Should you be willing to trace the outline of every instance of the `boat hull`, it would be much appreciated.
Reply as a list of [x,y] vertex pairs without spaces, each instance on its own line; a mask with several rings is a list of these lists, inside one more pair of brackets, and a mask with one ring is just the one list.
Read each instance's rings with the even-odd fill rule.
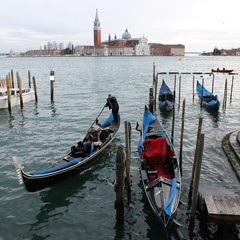
[[158,101],[159,99],[159,107],[161,110],[170,111],[173,107],[174,102],[173,101],[173,94],[169,87],[168,86],[163,79],[161,86],[159,90]]
[[[30,102],[28,101],[33,101],[35,97],[35,94],[33,89],[29,89],[29,91],[22,94],[23,103]],[[0,109],[4,109],[8,108],[8,99],[7,95],[3,96],[0,96]],[[11,107],[13,107],[19,105],[20,105],[20,97],[21,96],[13,94],[15,95],[11,95]]]
[[218,110],[220,105],[217,95],[215,95],[210,92],[205,88],[197,81],[197,85],[196,88],[200,103],[203,107],[205,107],[210,110]]
[[27,173],[23,171],[21,166],[15,157],[13,157],[13,160],[17,174],[18,178],[20,184],[24,184],[26,190],[30,192],[35,192],[43,189],[53,185],[64,180],[81,172],[87,169],[99,160],[109,146],[115,138],[120,126],[120,115],[118,119],[118,123],[113,122],[113,117],[111,113],[112,121],[102,130],[107,130],[109,133],[106,139],[102,145],[97,149],[91,152],[89,156],[83,157],[78,156],[74,157],[74,155],[72,151],[61,159],[53,166],[47,169],[31,173]]

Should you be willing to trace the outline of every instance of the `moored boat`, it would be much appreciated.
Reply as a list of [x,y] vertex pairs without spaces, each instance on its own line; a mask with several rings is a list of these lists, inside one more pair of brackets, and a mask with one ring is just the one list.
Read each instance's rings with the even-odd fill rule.
[[199,81],[197,81],[197,93],[199,97],[199,99],[203,105],[204,106],[210,109],[214,109],[218,110],[220,105],[218,98],[218,96],[213,94],[214,93],[209,92],[206,88],[199,83]]
[[94,128],[99,134],[99,138],[96,142],[93,138],[90,142],[89,140],[89,136],[94,133],[92,131],[93,127],[90,127],[87,132],[86,137],[75,146],[71,147],[71,151],[66,155],[61,158],[52,166],[46,169],[29,173],[24,172],[19,162],[15,156],[13,159],[18,178],[20,184],[24,184],[27,191],[31,192],[35,192],[48,187],[76,174],[77,174],[93,165],[103,154],[107,148],[112,142],[115,138],[120,126],[120,115],[118,115],[118,123],[114,122],[113,116],[111,113],[108,118],[98,127]]
[[167,231],[169,229],[177,211],[180,199],[181,189],[181,177],[179,164],[175,152],[174,148],[170,140],[158,119],[145,107],[143,119],[143,125],[138,146],[138,150],[140,158],[140,169],[143,188],[149,204],[153,212],[160,221]]
[[[7,88],[0,87],[0,109],[4,109],[8,108],[8,97]],[[11,107],[15,106],[20,105],[20,99],[19,88],[10,88],[11,106]],[[34,100],[34,96],[35,94],[33,89],[31,88],[23,88],[22,91],[22,95],[23,103],[25,103]]]
[[162,82],[162,83],[160,88],[158,97],[159,101],[159,105],[160,109],[162,109],[168,111],[172,109],[173,107],[174,102],[173,95],[173,94],[169,87],[163,79]]

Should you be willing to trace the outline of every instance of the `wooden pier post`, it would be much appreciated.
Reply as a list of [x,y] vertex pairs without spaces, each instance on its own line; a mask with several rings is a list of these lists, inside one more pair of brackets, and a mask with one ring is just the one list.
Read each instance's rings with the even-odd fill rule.
[[156,112],[156,108],[157,102],[156,104],[157,98],[157,92],[158,78],[158,73],[155,78],[154,91],[154,104],[155,102],[154,107],[154,112]]
[[232,82],[231,86],[230,99],[230,104],[232,101],[232,96],[233,88],[234,76],[232,76]]
[[34,91],[35,95],[35,102],[38,102],[38,98],[37,89],[35,77],[33,76],[32,80],[33,80]]
[[194,102],[194,98],[195,88],[195,78],[193,74],[193,100]]
[[22,82],[18,72],[17,73],[17,79],[19,91],[20,100],[20,104],[21,110],[23,108],[23,104],[22,89]]
[[50,79],[51,93],[51,101],[53,101],[54,97],[54,88],[55,74],[53,70],[51,70],[50,73]]
[[201,133],[200,136],[198,145],[196,148],[197,155],[196,160],[196,167],[194,175],[193,193],[193,196],[191,210],[190,216],[191,220],[193,220],[195,215],[197,203],[198,197],[198,193],[200,178],[201,167],[202,161],[203,152],[204,144],[204,134]]
[[181,174],[182,176],[182,157],[183,141],[184,128],[185,112],[185,105],[186,101],[184,98],[183,102],[182,117],[182,123],[181,130],[180,145],[180,149],[179,158],[179,162]]
[[11,69],[11,75],[12,85],[11,85],[13,89],[14,87],[14,78],[13,69]]
[[[202,91],[201,95],[203,96],[203,92],[204,84],[204,78],[202,78]],[[201,108],[202,106],[203,98],[201,98]]]
[[174,140],[173,142],[174,137],[174,133],[175,123],[175,89],[173,93],[174,97],[174,102],[172,112],[172,124],[171,137],[171,141],[173,145]]
[[173,95],[174,105],[176,101],[176,74],[174,78],[174,84]]
[[31,77],[30,70],[28,70],[28,76],[29,88],[31,88]]
[[155,62],[153,62],[153,86],[154,84],[156,79],[154,78],[156,77],[155,74]]
[[124,146],[120,145],[119,145],[117,149],[116,160],[116,185],[115,183],[116,199],[115,203],[116,215],[117,225],[123,225],[124,223],[124,176],[125,162],[126,154],[125,156]]
[[224,93],[223,104],[223,110],[226,110],[227,96],[227,78],[225,81]]
[[155,112],[153,111],[154,109],[154,99],[153,92],[153,88],[150,88],[149,91],[149,109],[151,112],[151,113]]
[[7,88],[8,102],[8,109],[10,113],[11,111],[11,99],[10,84],[10,79],[8,75],[6,75]]
[[131,187],[132,183],[131,176],[131,169],[130,171],[131,165],[131,126],[130,122],[125,121],[125,137],[126,155],[126,182],[127,188],[128,198],[130,201],[131,195]]
[[[196,166],[197,151],[195,151],[193,164],[192,171],[192,175],[190,183],[189,198],[190,200],[192,196],[192,194],[193,184],[195,172]],[[201,132],[203,119],[201,116],[199,119],[198,129],[197,134],[196,147],[196,149],[199,144]]]
[[180,107],[181,93],[181,76],[179,76],[179,99],[178,110],[179,112]]
[[212,84],[212,94],[214,90],[214,85],[215,75],[213,73]]

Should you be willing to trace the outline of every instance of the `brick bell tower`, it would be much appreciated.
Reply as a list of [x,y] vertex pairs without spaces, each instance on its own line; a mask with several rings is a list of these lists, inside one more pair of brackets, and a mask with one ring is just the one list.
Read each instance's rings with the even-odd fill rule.
[[94,47],[101,47],[101,32],[100,23],[97,10],[96,9],[96,14],[94,24]]

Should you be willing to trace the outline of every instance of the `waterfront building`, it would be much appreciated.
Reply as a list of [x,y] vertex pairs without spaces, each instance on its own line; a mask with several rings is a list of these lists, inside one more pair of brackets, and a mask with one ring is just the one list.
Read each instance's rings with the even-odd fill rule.
[[44,49],[36,50],[30,50],[25,53],[26,56],[57,56],[69,54],[73,55],[82,56],[147,56],[151,55],[160,56],[173,56],[171,55],[180,56],[185,56],[185,46],[181,44],[172,45],[166,45],[158,43],[148,43],[148,40],[145,36],[141,37],[132,37],[127,28],[119,39],[115,33],[114,38],[113,39],[109,33],[108,40],[102,41],[101,30],[101,26],[97,9],[96,12],[93,29],[93,41],[94,45],[78,45],[73,48],[73,45],[69,46],[70,42],[68,45],[68,51],[64,51],[67,49],[63,49],[63,44],[58,49],[56,42],[53,48],[51,43],[47,44],[50,45]]

